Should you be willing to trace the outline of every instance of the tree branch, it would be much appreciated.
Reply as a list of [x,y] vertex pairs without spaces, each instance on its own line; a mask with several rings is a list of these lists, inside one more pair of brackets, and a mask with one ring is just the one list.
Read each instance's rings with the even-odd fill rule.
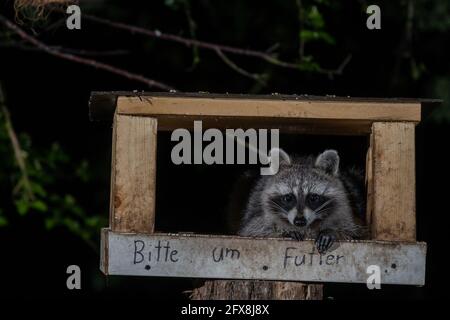
[[265,52],[240,48],[197,40],[198,39],[191,39],[172,34],[162,32],[158,30],[151,30],[140,27],[113,21],[88,14],[83,14],[84,18],[110,27],[128,31],[132,33],[145,35],[150,37],[178,43],[182,44],[188,47],[196,46],[200,48],[211,50],[216,52],[219,50],[223,52],[259,58],[268,62],[282,67],[298,69],[298,65],[295,63],[284,62],[278,59],[273,55]]
[[215,51],[218,50],[225,52],[242,55],[258,57],[264,59],[268,58],[273,59],[272,56],[263,52],[245,49],[223,45],[201,41],[196,39],[191,39],[172,34],[162,32],[158,30],[151,30],[119,22],[116,22],[103,18],[84,13],[82,18],[111,27],[128,31],[132,33],[145,35],[154,38],[180,43],[188,47],[195,46]]
[[24,153],[18,138],[11,121],[10,114],[5,102],[4,98],[3,89],[0,83],[0,109],[4,116],[5,120],[5,126],[14,154],[17,164],[21,173],[22,178],[19,182],[15,189],[17,189],[22,185],[24,189],[25,194],[29,200],[34,200],[34,194],[32,190],[28,174]]
[[247,71],[243,69],[237,65],[226,56],[223,52],[218,49],[219,50],[216,50],[217,55],[222,59],[225,64],[226,64],[232,69],[238,73],[244,76],[254,80],[264,85],[266,84],[262,76],[258,74],[254,74]]
[[143,83],[150,87],[156,87],[165,90],[173,90],[173,88],[168,85],[158,81],[150,79],[138,74],[132,73],[126,70],[109,65],[95,60],[77,56],[73,54],[61,52],[60,50],[49,46],[28,34],[12,22],[0,14],[0,22],[23,39],[36,47],[49,54],[63,59],[82,64],[107,71],[114,74],[119,75],[128,79]]
[[[129,51],[120,49],[99,51],[95,50],[89,50],[72,48],[68,48],[60,46],[49,46],[50,48],[64,52],[78,55],[87,56],[112,56],[125,55],[130,53]],[[0,43],[0,47],[9,48],[15,48],[20,49],[26,51],[42,51],[41,49],[31,45],[28,45],[21,41],[12,41],[4,43]]]
[[334,75],[341,75],[343,72],[345,68],[351,60],[352,59],[352,55],[350,54],[346,56],[346,57],[341,63],[338,67],[337,69],[326,69],[320,68],[320,69],[316,71],[323,74],[327,74],[330,78],[333,78]]
[[[113,28],[127,31],[135,34],[139,34],[155,38],[182,44],[188,47],[196,47],[214,51],[215,52],[228,53],[258,58],[277,66],[290,69],[301,70],[299,64],[280,60],[275,55],[268,52],[246,49],[198,40],[196,39],[191,39],[176,35],[162,32],[158,30],[152,30],[119,22],[115,22],[107,19],[84,13],[82,18]],[[336,70],[330,70],[322,69],[318,71],[320,73],[330,75],[329,76],[341,74],[343,70],[342,66],[345,67],[350,60],[347,57]]]

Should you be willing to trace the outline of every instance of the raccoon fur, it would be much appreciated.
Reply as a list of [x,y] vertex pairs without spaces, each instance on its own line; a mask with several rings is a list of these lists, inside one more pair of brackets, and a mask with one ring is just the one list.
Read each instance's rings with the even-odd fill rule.
[[315,239],[317,248],[320,253],[325,252],[331,248],[335,240],[354,239],[364,238],[365,228],[363,224],[365,207],[364,194],[364,180],[361,171],[354,169],[339,170],[339,154],[334,150],[327,150],[316,157],[291,157],[282,150],[277,148],[280,159],[280,166],[278,171],[275,175],[261,176],[257,179],[251,191],[238,224],[234,225],[237,235],[255,237],[290,237],[297,240],[310,239]]

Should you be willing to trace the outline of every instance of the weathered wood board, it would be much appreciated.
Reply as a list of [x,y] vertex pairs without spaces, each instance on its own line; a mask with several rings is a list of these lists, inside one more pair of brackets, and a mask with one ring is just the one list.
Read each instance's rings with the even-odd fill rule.
[[377,122],[373,124],[371,145],[373,156],[372,165],[373,175],[371,187],[373,200],[370,224],[373,239],[381,240],[414,241],[416,237],[416,198],[415,193],[416,189],[415,178],[415,125],[410,123],[397,123]]
[[421,106],[419,102],[359,101],[329,101],[313,100],[309,101],[301,100],[240,99],[212,97],[206,97],[122,96],[118,96],[116,112],[120,115],[147,116],[158,118],[158,130],[172,130],[178,128],[185,128],[192,129],[193,120],[202,120],[204,128],[236,128],[247,127],[278,128],[284,132],[292,132],[322,134],[362,135],[370,133],[373,121],[404,121],[418,124],[421,118]]
[[116,115],[114,124],[111,173],[110,225],[113,231],[130,232],[141,232],[150,233],[154,231],[155,211],[156,166],[157,120],[149,117],[137,117]]
[[171,116],[188,116],[203,117],[207,116],[220,117],[243,117],[290,118],[348,120],[398,121],[406,121],[419,122],[421,117],[421,104],[412,102],[407,103],[359,102],[339,102],[287,100],[283,102],[259,99],[244,100],[240,99],[198,98],[181,97],[177,98],[167,97],[119,97],[117,104],[117,114],[152,116],[164,115]]
[[367,266],[378,265],[381,271],[381,284],[425,285],[425,273],[426,243],[417,242],[353,241],[339,242],[334,250],[322,255],[318,254],[312,241],[296,241],[285,239],[255,239],[238,237],[195,235],[117,233],[105,228],[102,233],[102,271],[109,275],[119,275],[235,279],[250,279],[317,282],[333,282],[366,283],[368,277]]

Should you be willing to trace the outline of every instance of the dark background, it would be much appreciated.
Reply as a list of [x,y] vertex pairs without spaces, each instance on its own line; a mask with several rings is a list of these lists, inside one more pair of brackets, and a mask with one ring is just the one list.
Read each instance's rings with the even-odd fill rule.
[[[335,69],[349,53],[353,57],[342,74],[331,77],[316,70],[289,70],[249,57],[230,55],[234,62],[248,70],[267,73],[268,80],[265,87],[235,72],[220,60],[214,52],[199,49],[199,63],[193,65],[193,48],[113,29],[84,20],[81,30],[68,31],[63,24],[47,29],[64,16],[57,13],[32,21],[22,18],[21,28],[50,45],[91,50],[125,49],[127,54],[92,58],[168,83],[179,90],[188,92],[271,93],[373,97],[415,97],[440,98],[445,100],[436,110],[427,110],[427,115],[417,127],[417,239],[428,243],[426,284],[423,288],[384,285],[382,290],[370,291],[363,285],[326,285],[325,296],[337,299],[367,299],[440,298],[444,287],[447,223],[448,139],[450,131],[449,88],[449,2],[436,1],[377,1],[382,13],[381,30],[366,29],[365,1],[302,1],[305,8],[318,7],[325,23],[324,31],[334,38],[335,45],[318,40],[305,44],[305,50],[323,68]],[[191,280],[123,277],[104,277],[98,269],[99,228],[108,224],[111,143],[111,123],[91,123],[87,115],[90,92],[100,90],[158,90],[94,68],[63,60],[33,48],[17,46],[18,38],[0,24],[0,80],[14,127],[28,155],[29,166],[35,168],[38,161],[43,169],[31,178],[46,189],[47,195],[40,196],[47,208],[37,205],[24,211],[18,209],[21,194],[13,191],[20,177],[8,137],[0,132],[0,215],[6,222],[0,228],[0,296],[33,298],[118,297],[184,298],[181,292],[191,287]],[[196,26],[195,37],[207,41],[263,51],[277,43],[280,59],[298,62],[299,26],[296,1],[161,1],[148,2],[102,1],[80,4],[82,11],[113,20],[190,37],[185,3]],[[164,161],[158,161],[157,229],[220,233],[223,226],[223,212],[234,180],[244,167],[204,167],[174,168]],[[366,138],[324,137],[302,137],[288,137],[288,150],[295,152],[297,143],[302,146],[302,152],[317,152],[334,146],[348,163],[363,165]],[[82,272],[82,291],[69,291],[66,287],[66,267],[72,264],[80,265]],[[11,1],[0,1],[0,14],[16,22]],[[169,154],[168,135],[159,139],[158,160]],[[408,21],[408,12],[412,4],[414,11]]]

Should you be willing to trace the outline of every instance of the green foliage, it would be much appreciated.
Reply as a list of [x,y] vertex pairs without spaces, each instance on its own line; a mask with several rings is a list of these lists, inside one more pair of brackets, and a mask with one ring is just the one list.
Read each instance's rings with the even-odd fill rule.
[[322,29],[326,26],[325,25],[324,19],[322,15],[319,11],[316,5],[313,5],[306,9],[306,14],[305,25],[306,25],[316,30]]
[[424,64],[423,63],[419,63],[419,64],[413,59],[411,59],[410,66],[411,74],[411,78],[416,81],[420,79],[426,70],[426,68]]
[[70,191],[72,184],[89,184],[91,177],[89,164],[85,159],[78,163],[72,159],[56,142],[47,148],[33,149],[31,137],[22,133],[19,138],[21,153],[25,162],[25,171],[18,166],[7,129],[6,124],[7,119],[4,113],[0,113],[0,158],[4,160],[0,164],[0,172],[8,172],[9,175],[0,175],[0,184],[5,185],[8,181],[13,190],[8,194],[13,205],[7,214],[6,201],[0,202],[0,227],[8,226],[8,221],[16,215],[24,219],[28,216],[41,216],[45,229],[50,230],[59,227],[63,227],[85,241],[95,249],[94,240],[98,237],[99,229],[107,224],[107,217],[89,214],[76,198],[75,194]]
[[322,40],[328,44],[334,45],[335,43],[335,39],[325,31],[319,31],[304,30],[300,31],[300,36],[303,40],[305,43],[310,42],[314,40]]
[[321,69],[320,65],[316,62],[314,60],[313,56],[309,55],[307,56],[303,56],[303,58],[300,64],[299,65],[299,69],[303,71],[311,72],[318,71]]
[[4,216],[3,211],[0,207],[0,227],[3,227],[8,225],[9,223],[6,217]]
[[299,32],[300,52],[300,60],[299,69],[302,71],[313,72],[317,72],[321,70],[321,66],[314,59],[313,55],[305,55],[305,46],[310,43],[315,42],[322,42],[328,45],[335,45],[336,43],[335,39],[326,29],[325,19],[319,9],[319,5],[324,6],[329,6],[328,1],[314,1],[311,3],[304,3],[297,0],[298,16],[300,28]]
[[323,41],[327,44],[333,45],[336,43],[334,38],[326,29],[326,24],[323,16],[319,9],[318,5],[313,4],[311,5],[307,5],[298,9],[303,13],[299,15],[299,19],[303,19],[300,22],[303,27],[300,31],[299,36],[304,43],[315,41]]

